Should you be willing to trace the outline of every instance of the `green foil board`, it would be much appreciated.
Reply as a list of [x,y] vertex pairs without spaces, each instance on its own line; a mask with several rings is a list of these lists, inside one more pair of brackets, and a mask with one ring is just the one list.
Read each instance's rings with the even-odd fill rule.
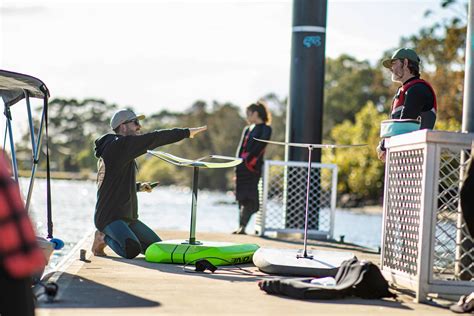
[[145,253],[145,258],[147,262],[164,263],[187,263],[194,262],[201,259],[205,259],[217,266],[222,265],[240,264],[252,262],[253,253],[260,247],[255,244],[239,244],[224,242],[200,241],[199,244],[190,244],[184,240],[169,240],[154,243],[148,247]]

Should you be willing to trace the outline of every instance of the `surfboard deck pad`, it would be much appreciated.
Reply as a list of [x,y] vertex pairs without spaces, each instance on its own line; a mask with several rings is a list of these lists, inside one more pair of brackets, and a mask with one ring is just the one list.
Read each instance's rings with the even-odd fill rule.
[[149,262],[162,263],[170,263],[181,264],[192,263],[204,258],[215,265],[229,265],[247,263],[252,262],[253,253],[260,247],[255,244],[239,244],[226,242],[204,241],[200,241],[195,244],[191,244],[186,240],[170,240],[153,243],[149,246],[145,253],[145,260]]
[[259,248],[255,253],[253,257],[253,263],[263,272],[271,274],[299,276],[322,277],[335,276],[339,267],[343,261],[353,258],[354,254],[350,252],[322,251],[320,250],[307,250],[307,255],[313,258],[297,258],[303,256],[303,249],[293,249]]

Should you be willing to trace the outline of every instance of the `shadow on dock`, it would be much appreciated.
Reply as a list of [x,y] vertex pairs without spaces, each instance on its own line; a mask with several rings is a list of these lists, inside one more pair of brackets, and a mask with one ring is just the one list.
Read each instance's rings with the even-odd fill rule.
[[47,303],[40,298],[38,307],[51,309],[58,308],[113,308],[132,307],[136,308],[145,307],[155,307],[160,306],[159,302],[154,301],[142,298],[120,290],[101,284],[80,276],[63,273],[61,276],[61,284],[68,283],[67,290],[70,293],[74,293],[74,295],[63,295],[60,286],[58,297],[51,303]]
[[[128,264],[148,269],[171,274],[182,275],[186,272],[189,272],[186,275],[230,282],[231,283],[244,282],[255,283],[256,288],[258,280],[278,279],[285,276],[269,275],[255,270],[254,264],[248,264],[240,265],[240,269],[234,266],[219,266],[217,270],[213,273],[208,271],[202,272],[195,272],[193,264],[185,267],[181,264],[177,265],[178,264],[153,263],[145,261],[143,257],[139,257],[134,259],[126,259],[118,257],[107,257],[117,263]],[[414,310],[405,304],[402,300],[386,299],[375,299],[371,300],[352,297],[334,300],[309,300],[297,299],[285,296],[273,295],[287,301],[301,301],[306,303],[321,304],[328,304],[349,305],[347,306],[356,305],[375,306],[403,310]],[[263,295],[268,295],[263,292],[260,293]]]
[[[354,251],[365,254],[375,255],[379,255],[379,252],[377,250],[369,248],[355,244],[346,242],[339,242],[335,240],[323,240],[307,239],[307,247],[316,247],[329,248],[324,250],[334,249],[337,250],[350,251]],[[286,244],[299,245],[302,250],[303,244],[302,238],[273,237],[263,236],[258,237],[263,240],[272,241],[277,243]]]
[[164,273],[208,278],[218,280],[232,282],[256,282],[260,280],[267,279],[278,278],[278,276],[272,276],[256,271],[252,271],[253,264],[243,264],[236,266],[218,266],[216,271],[212,273],[208,270],[201,272],[195,271],[195,264],[189,264],[186,265],[180,264],[154,263],[145,261],[144,257],[138,257],[134,259],[126,259],[118,257],[108,257],[112,260],[118,262],[132,265]]

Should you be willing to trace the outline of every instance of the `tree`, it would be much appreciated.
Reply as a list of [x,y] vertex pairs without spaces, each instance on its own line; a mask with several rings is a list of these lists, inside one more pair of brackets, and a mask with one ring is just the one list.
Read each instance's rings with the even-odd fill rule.
[[[175,123],[174,126],[193,127],[207,125],[209,130],[199,135],[193,140],[182,141],[178,143],[160,147],[159,150],[165,151],[177,156],[194,159],[212,154],[235,156],[236,148],[240,138],[242,128],[245,124],[238,107],[229,103],[223,103],[213,102],[212,107],[208,112],[208,105],[202,101],[197,101],[188,109],[183,113],[172,113],[166,112],[166,116],[169,122]],[[209,169],[200,173],[199,180],[200,187],[217,190],[227,190],[232,187],[233,169]],[[149,159],[141,157],[140,162],[144,165],[140,168],[139,179],[156,179],[162,181],[162,177],[172,181],[168,176],[170,171],[167,168],[163,169],[163,164],[156,158]],[[192,168],[181,168],[173,166],[174,183],[189,186],[192,180]],[[160,115],[152,115],[151,117],[155,118],[160,117]],[[173,126],[161,126],[167,128],[174,127]],[[163,118],[165,113],[161,112]]]
[[353,57],[344,54],[335,59],[326,59],[326,67],[324,113],[324,135],[328,135],[333,126],[347,120],[354,122],[355,114],[369,101],[377,105],[382,109],[384,104],[391,98],[391,93],[389,88],[391,83],[383,78],[380,67],[372,68],[368,61],[358,61]]
[[[281,99],[274,93],[269,93],[262,97],[262,98],[268,105],[270,111],[272,115],[272,121],[271,125],[272,129],[272,134],[271,139],[277,141],[285,141],[286,127],[286,122],[287,104],[288,100],[287,98]],[[285,156],[285,150],[283,146],[267,146],[265,153],[265,160],[284,160]]]
[[380,129],[379,124],[386,116],[378,112],[374,103],[369,101],[355,116],[355,122],[346,120],[332,129],[331,134],[331,139],[339,144],[367,144],[366,147],[343,148],[332,151],[323,151],[323,161],[329,163],[335,163],[338,167],[338,194],[350,194],[356,200],[374,201],[378,202],[382,194],[384,165],[381,161],[377,159],[375,149],[380,139],[379,136]]
[[[174,126],[189,127],[208,125],[208,130],[204,133],[199,134],[196,139],[185,141],[161,147],[157,150],[168,152],[174,155],[193,159],[212,154],[224,155],[234,157],[236,152],[243,128],[246,124],[241,114],[240,108],[230,103],[221,103],[214,101],[209,107],[204,101],[197,101],[183,113],[173,113],[165,111],[149,116],[144,123],[144,131],[149,130],[153,127],[161,124],[160,128],[169,128]],[[192,169],[176,167],[162,162],[154,157],[143,157],[139,159],[140,165],[139,180],[159,180],[164,183],[168,184],[172,183],[189,186],[192,178]],[[234,168],[230,169],[208,169],[200,173],[199,180],[200,187],[215,190],[228,190],[233,188]],[[267,101],[273,115],[273,139],[283,140],[285,132],[286,100],[281,100],[274,94],[269,94],[261,98]],[[281,146],[268,146],[266,154],[266,159],[283,159],[284,152]]]
[[[452,18],[443,20],[437,23],[432,26],[421,29],[417,34],[408,36],[401,39],[400,47],[414,47],[421,59],[422,71],[422,77],[431,83],[436,91],[438,104],[438,118],[442,120],[449,120],[453,118],[460,123],[462,116],[463,88],[465,55],[467,24],[467,1],[446,0],[442,0],[440,5],[444,8],[453,10],[455,14]],[[431,11],[426,11],[425,16],[429,17],[433,14]],[[384,58],[389,56],[392,52],[386,52]]]
[[[59,171],[78,171],[82,168],[88,168],[95,171],[95,166],[96,160],[93,155],[93,141],[102,134],[106,132],[110,129],[108,123],[112,114],[117,108],[115,104],[107,104],[105,101],[96,99],[85,99],[81,101],[74,99],[61,99],[57,98],[50,101],[48,114],[49,124],[48,128],[49,136],[49,147],[51,155],[52,166]],[[22,147],[27,148],[26,142],[29,136],[24,134]],[[41,143],[45,152],[45,141]],[[39,126],[37,119],[34,125]],[[38,113],[42,109],[37,109]]]

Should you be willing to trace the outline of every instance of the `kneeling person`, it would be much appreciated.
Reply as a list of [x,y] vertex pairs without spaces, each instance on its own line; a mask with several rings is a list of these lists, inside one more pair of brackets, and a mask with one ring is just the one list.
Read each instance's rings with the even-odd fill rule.
[[143,115],[138,116],[131,110],[123,109],[116,112],[111,119],[110,125],[115,133],[106,134],[95,141],[95,154],[98,159],[98,171],[97,182],[98,186],[97,199],[94,219],[97,230],[92,248],[93,254],[98,256],[105,255],[104,249],[107,245],[119,255],[125,258],[135,258],[139,253],[143,253],[150,244],[161,240],[157,234],[146,225],[138,219],[137,196],[137,191],[152,191],[150,183],[136,183],[137,165],[135,161],[136,158],[157,147],[177,142],[185,138],[192,138],[197,134],[207,129],[206,126],[194,128],[177,128],[155,131],[149,133],[141,134],[140,120],[145,119]]

